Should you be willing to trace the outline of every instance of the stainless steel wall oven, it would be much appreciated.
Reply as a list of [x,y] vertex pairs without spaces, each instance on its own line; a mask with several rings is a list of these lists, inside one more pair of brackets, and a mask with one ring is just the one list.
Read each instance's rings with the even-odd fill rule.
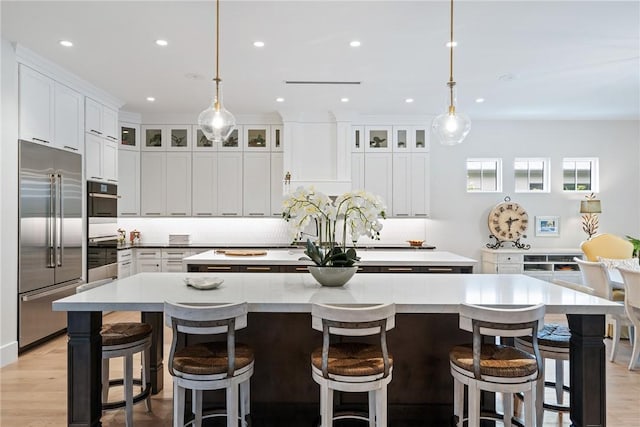
[[91,282],[102,279],[117,278],[117,205],[118,198],[116,185],[92,181],[87,181],[87,199],[88,227],[87,234],[88,238],[87,251],[87,281]]

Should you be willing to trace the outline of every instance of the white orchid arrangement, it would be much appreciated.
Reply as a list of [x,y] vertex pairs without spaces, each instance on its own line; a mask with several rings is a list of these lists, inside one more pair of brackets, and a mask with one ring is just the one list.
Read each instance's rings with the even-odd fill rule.
[[[345,267],[352,266],[358,259],[355,248],[345,248],[348,234],[354,243],[363,235],[379,241],[382,224],[378,219],[386,217],[385,211],[386,207],[381,198],[365,191],[347,192],[333,200],[321,192],[315,191],[313,187],[305,188],[300,186],[283,201],[284,210],[282,216],[289,223],[293,241],[299,240],[302,232],[313,221],[316,225],[318,240],[315,244],[308,238],[305,253],[316,265]],[[341,230],[342,242],[338,243],[336,238],[338,230]]]

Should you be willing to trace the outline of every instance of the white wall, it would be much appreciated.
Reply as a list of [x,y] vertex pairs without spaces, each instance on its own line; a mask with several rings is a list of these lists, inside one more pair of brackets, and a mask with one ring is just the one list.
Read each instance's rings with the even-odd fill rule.
[[1,112],[0,127],[2,131],[0,138],[0,197],[0,367],[12,362],[17,359],[17,244],[18,240],[17,227],[18,172],[17,168],[18,152],[18,104],[17,65],[14,47],[2,37],[0,46],[1,62],[1,90]]
[[[587,237],[581,228],[579,201],[584,198],[584,193],[564,193],[561,189],[562,157],[600,157],[600,191],[597,195],[602,201],[603,212],[600,216],[600,232],[608,232],[620,235],[640,235],[640,195],[639,182],[640,134],[639,121],[474,121],[469,135],[463,144],[452,147],[441,146],[432,141],[432,155],[431,222],[427,233],[430,241],[442,249],[479,259],[481,249],[488,241],[487,217],[490,209],[508,195],[527,209],[530,221],[526,242],[535,247],[552,247],[575,248]],[[503,193],[470,194],[466,192],[465,160],[469,157],[501,157],[503,161]],[[514,193],[513,162],[515,157],[549,157],[551,161],[551,192],[540,194]],[[533,218],[541,215],[557,215],[561,217],[560,237],[535,237]]]

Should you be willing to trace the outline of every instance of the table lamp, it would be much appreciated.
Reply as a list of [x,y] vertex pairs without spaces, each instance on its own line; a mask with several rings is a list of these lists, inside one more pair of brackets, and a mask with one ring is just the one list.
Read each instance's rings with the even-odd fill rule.
[[580,206],[580,212],[582,214],[582,219],[583,231],[588,234],[588,241],[595,234],[597,233],[599,224],[598,218],[598,214],[602,212],[601,207],[601,201],[595,198],[594,192],[586,196],[586,200],[581,201]]

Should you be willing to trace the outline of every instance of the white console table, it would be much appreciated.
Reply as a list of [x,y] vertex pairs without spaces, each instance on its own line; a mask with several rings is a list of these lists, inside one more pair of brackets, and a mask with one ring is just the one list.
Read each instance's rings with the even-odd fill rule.
[[574,257],[582,258],[583,252],[579,249],[540,248],[527,250],[515,249],[492,249],[484,248],[482,252],[482,273],[497,274],[525,274],[543,280],[550,281],[557,279],[578,283],[582,282],[579,266],[573,261]]

